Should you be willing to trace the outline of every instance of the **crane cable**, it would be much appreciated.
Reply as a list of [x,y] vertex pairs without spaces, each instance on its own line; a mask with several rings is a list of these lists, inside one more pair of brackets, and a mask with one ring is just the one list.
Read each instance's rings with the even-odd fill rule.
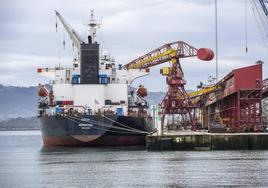
[[259,15],[262,26],[263,31],[266,37],[267,35],[268,37],[268,33],[265,28],[265,25],[268,25],[268,20],[264,18],[263,17],[263,16],[260,10],[259,9],[259,8],[255,1],[252,1],[254,4],[256,8],[258,15]]
[[[61,43],[60,45],[61,41],[60,31],[58,34],[58,54],[59,52],[58,63],[59,63],[58,65],[60,68],[61,64]],[[56,32],[58,32],[58,26],[57,21],[58,23],[57,19],[57,15],[56,17],[56,21],[55,26]]]
[[[254,15],[255,20],[259,29],[260,34],[262,39],[267,52],[268,52],[268,42],[266,36],[267,38],[268,34],[265,29],[265,25],[268,24],[268,23],[266,23],[265,24],[265,20],[267,21],[265,18],[264,20],[261,13],[259,9],[257,3],[252,0],[251,3],[253,8],[252,8]],[[256,15],[256,11],[254,10],[254,6],[257,11],[258,16],[259,14],[260,19],[259,21]],[[262,23],[262,27],[261,25]]]
[[57,15],[56,17],[56,21],[55,25],[56,31],[57,32],[58,25],[57,22]]
[[214,6],[215,10],[214,9],[215,13],[214,11],[215,15],[215,60],[216,68],[215,72],[216,76],[216,82],[218,82],[218,74],[219,70],[217,69],[219,69],[218,60],[218,4],[217,0],[215,0],[215,8]]
[[63,27],[63,48],[65,51],[65,31]]
[[245,50],[247,54],[248,50],[248,22],[247,15],[248,13],[247,8],[248,4],[248,0],[245,0]]
[[[259,28],[259,31],[265,47],[265,48],[268,53],[268,45],[266,39],[267,41],[266,36],[267,38],[268,34],[265,29],[265,20],[263,20],[263,18],[258,8],[258,6],[254,0],[249,1],[251,2],[252,10],[254,17],[256,23],[258,28]],[[260,19],[257,18],[257,14],[259,15]],[[262,27],[261,25],[262,23]]]

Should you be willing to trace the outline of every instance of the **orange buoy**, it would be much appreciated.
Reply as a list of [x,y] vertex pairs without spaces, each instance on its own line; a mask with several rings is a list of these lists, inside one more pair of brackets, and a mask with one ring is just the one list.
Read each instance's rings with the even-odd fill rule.
[[201,60],[205,61],[209,61],[213,59],[214,57],[214,53],[211,49],[207,48],[200,48],[197,52],[197,57]]

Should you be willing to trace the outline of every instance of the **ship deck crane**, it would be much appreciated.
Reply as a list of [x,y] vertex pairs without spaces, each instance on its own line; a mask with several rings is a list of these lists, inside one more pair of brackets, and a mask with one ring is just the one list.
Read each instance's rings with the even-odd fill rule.
[[206,61],[213,59],[214,55],[213,51],[209,49],[205,48],[198,49],[182,41],[175,41],[177,42],[168,43],[138,58],[124,65],[124,69],[146,69],[163,63],[170,62],[170,67],[166,67],[162,69],[162,75],[166,76],[166,82],[168,86],[168,90],[164,98],[161,103],[162,114],[161,121],[161,128],[163,131],[165,116],[168,115],[172,115],[176,114],[181,115],[182,122],[182,126],[186,126],[190,124],[192,127],[192,129],[195,129],[196,122],[195,121],[195,110],[198,106],[195,105],[189,97],[184,87],[186,83],[184,79],[184,74],[182,68],[180,64],[180,59],[183,58],[198,56],[199,59]]
[[73,29],[72,28],[65,20],[61,15],[60,13],[55,10],[56,15],[59,19],[65,29],[69,35],[74,44],[79,51],[80,49],[80,44],[84,42],[75,30]]

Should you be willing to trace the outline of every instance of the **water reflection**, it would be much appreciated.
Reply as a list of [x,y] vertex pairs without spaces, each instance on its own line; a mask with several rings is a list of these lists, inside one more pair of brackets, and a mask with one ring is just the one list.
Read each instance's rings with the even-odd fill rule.
[[40,135],[29,135],[25,134],[0,135],[0,187],[145,187],[178,187],[199,186],[204,187],[213,186],[237,186],[246,187],[261,186],[265,187],[268,186],[268,179],[267,175],[268,169],[268,151],[216,151],[194,152],[185,151],[183,152],[148,152],[142,147],[106,147],[90,148],[82,147],[78,148],[70,147],[43,147]]
[[121,146],[103,147],[71,147],[53,146],[42,146],[40,150],[41,153],[45,153],[56,152],[61,153],[70,152],[79,153],[87,152],[91,152],[98,151],[96,152],[119,151],[145,151],[145,146]]

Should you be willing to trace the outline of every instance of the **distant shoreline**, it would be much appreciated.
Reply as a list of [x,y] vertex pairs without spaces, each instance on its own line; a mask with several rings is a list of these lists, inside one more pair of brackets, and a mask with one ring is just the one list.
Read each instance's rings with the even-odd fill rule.
[[28,131],[37,130],[41,130],[38,128],[0,128],[0,131]]
[[40,130],[39,121],[37,117],[16,117],[18,118],[13,118],[2,121],[0,121],[0,131],[21,131],[26,130],[24,131],[33,130]]

